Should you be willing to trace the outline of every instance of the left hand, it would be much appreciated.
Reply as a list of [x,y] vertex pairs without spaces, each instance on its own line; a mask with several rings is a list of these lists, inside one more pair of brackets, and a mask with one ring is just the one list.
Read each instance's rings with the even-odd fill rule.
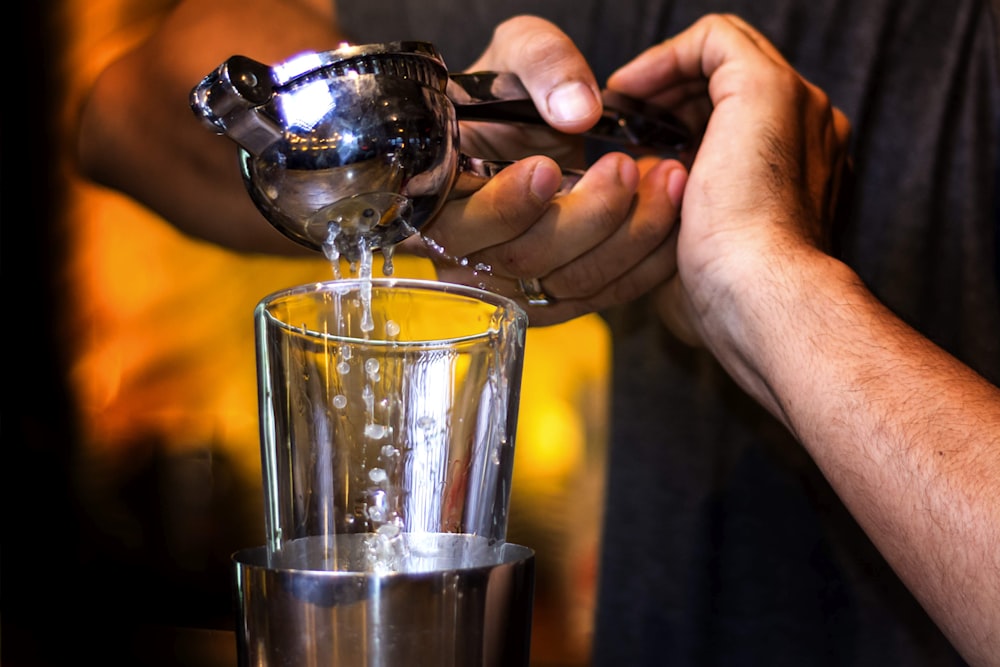
[[[592,126],[601,114],[599,90],[587,63],[568,37],[552,24],[537,17],[521,16],[497,26],[492,42],[471,70],[511,71],[520,77],[546,121],[556,130],[483,123],[462,125],[462,152],[491,159],[519,160],[492,178],[481,190],[466,198],[449,202],[424,232],[451,256],[467,259],[466,268],[449,261],[437,261],[440,279],[483,286],[518,299],[527,308],[532,325],[553,324],[634,299],[667,279],[675,270],[673,227],[686,173],[678,161],[643,160],[642,169],[629,155],[610,153],[593,164],[570,192],[559,192],[563,166],[577,166],[582,153],[578,134]],[[517,287],[519,279],[538,278],[554,302],[547,306],[529,306]],[[406,245],[413,253],[422,251],[410,240]]]

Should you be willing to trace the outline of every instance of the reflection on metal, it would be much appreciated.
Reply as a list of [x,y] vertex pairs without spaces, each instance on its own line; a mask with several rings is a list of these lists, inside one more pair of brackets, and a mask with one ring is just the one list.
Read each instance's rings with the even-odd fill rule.
[[[231,56],[191,91],[191,107],[210,131],[230,137],[239,147],[243,179],[256,206],[279,231],[305,246],[319,251],[330,239],[327,222],[335,220],[339,230],[351,225],[357,210],[373,209],[381,223],[365,231],[368,249],[391,247],[428,224],[448,199],[470,195],[510,162],[484,160],[461,153],[458,122],[463,119],[494,122],[544,124],[518,77],[501,71],[450,75],[435,46],[422,42],[391,42],[345,46],[332,51],[303,53],[272,68],[242,55]],[[690,136],[682,124],[666,111],[619,94],[605,92],[603,115],[586,136],[639,150],[678,153],[690,146]],[[398,217],[389,216],[378,204],[386,195],[406,197],[409,205],[393,209]],[[336,241],[339,253],[353,262],[359,258],[356,244]],[[574,185],[580,174],[567,169],[564,190]]]

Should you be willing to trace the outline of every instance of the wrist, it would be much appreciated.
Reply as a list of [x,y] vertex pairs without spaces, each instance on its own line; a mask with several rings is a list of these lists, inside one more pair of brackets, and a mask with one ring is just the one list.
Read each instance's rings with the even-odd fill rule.
[[805,389],[804,381],[818,376],[810,371],[848,342],[849,332],[859,324],[858,317],[868,320],[868,306],[874,299],[864,287],[856,273],[843,263],[815,248],[807,247],[785,255],[758,255],[762,261],[748,261],[737,279],[718,291],[702,318],[701,336],[723,366],[746,391],[795,431],[787,405],[789,399]]

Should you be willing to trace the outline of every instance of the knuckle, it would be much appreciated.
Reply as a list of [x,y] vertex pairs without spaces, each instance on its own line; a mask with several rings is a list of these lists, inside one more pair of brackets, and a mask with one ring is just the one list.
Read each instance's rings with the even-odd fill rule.
[[575,297],[582,298],[589,297],[598,293],[610,282],[611,276],[607,273],[603,264],[596,262],[587,262],[579,261],[570,264],[560,270],[559,275],[552,277],[558,280],[560,285],[565,285],[565,288],[559,291],[571,294]]
[[506,246],[500,254],[500,264],[513,276],[525,278],[538,276],[542,274],[541,261],[541,255],[535,246],[524,243],[511,243]]
[[498,228],[504,238],[513,238],[524,232],[538,217],[544,208],[544,204],[528,194],[520,191],[512,192],[511,188],[492,188],[488,186],[474,195],[476,202],[475,212],[479,215],[488,216],[492,220],[490,224]]

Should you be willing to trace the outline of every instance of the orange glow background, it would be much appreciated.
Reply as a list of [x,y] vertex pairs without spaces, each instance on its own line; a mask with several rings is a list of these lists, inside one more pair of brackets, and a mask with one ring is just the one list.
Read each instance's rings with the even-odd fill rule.
[[[166,456],[205,455],[230,461],[246,486],[259,489],[260,479],[252,312],[261,297],[283,287],[332,278],[332,269],[324,259],[297,260],[241,255],[187,237],[127,198],[81,181],[63,161],[67,198],[64,227],[70,249],[66,277],[71,359],[70,380],[80,418],[82,448],[77,471],[82,487],[99,498],[103,484],[150,455],[151,442]],[[604,456],[609,340],[603,321],[593,315],[560,326],[529,330],[518,434],[509,539],[536,549],[538,576],[532,661],[539,665],[581,665],[587,662],[591,631]],[[66,36],[60,60],[66,82],[64,126],[80,98],[103,65],[148,33],[163,2],[108,0],[67,0],[59,18]],[[395,257],[395,276],[433,277],[430,266],[418,259]],[[233,518],[258,515],[242,507]]]

